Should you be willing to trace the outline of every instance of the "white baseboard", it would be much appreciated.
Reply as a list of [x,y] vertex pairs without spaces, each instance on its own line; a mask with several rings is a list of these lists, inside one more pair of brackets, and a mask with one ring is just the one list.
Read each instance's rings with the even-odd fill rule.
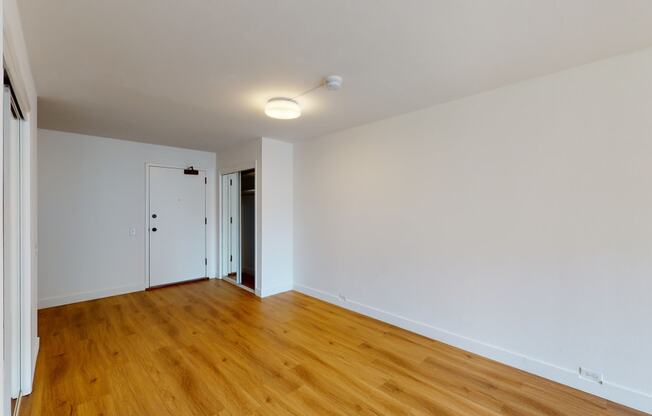
[[39,299],[38,305],[39,309],[63,305],[85,301],[107,297],[145,290],[144,282],[139,284],[122,286],[120,287],[110,288],[86,292],[81,292],[59,296]]
[[427,337],[499,362],[507,365],[577,389],[647,413],[652,413],[652,395],[606,381],[602,384],[593,383],[579,378],[577,371],[546,362],[460,335],[420,322],[415,321],[386,311],[348,299],[344,300],[333,294],[299,284],[295,284],[293,289],[299,292],[379,320]]
[[260,292],[260,297],[266,297],[271,296],[292,290],[294,289],[294,286],[290,283],[286,285],[273,286],[275,287],[267,288],[263,287],[263,288]]

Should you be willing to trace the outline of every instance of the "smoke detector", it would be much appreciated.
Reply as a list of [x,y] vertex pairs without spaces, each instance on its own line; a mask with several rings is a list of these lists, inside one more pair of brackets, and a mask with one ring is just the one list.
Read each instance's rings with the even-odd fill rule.
[[341,76],[333,75],[332,75],[325,78],[324,84],[328,90],[335,91],[340,90],[342,86],[342,82],[343,80]]

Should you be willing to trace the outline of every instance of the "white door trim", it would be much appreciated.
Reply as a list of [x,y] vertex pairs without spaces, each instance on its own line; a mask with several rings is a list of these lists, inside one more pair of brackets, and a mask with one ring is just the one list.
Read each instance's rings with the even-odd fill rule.
[[30,127],[30,114],[24,114],[25,119],[21,120],[19,149],[20,159],[20,195],[21,201],[20,205],[21,213],[20,233],[21,237],[21,281],[20,285],[21,291],[21,365],[21,394],[26,395],[31,393],[36,362],[36,353],[33,349],[32,331],[36,329],[32,325],[32,314],[36,307],[32,302],[32,285],[34,284],[32,268],[32,216],[31,195],[32,191],[31,164],[30,158],[33,136]]
[[[188,168],[188,166],[178,166],[147,162],[145,166],[145,210],[144,214],[145,218],[144,227],[142,231],[145,238],[145,267],[144,284],[146,288],[150,288],[150,255],[149,232],[149,220],[150,200],[149,196],[150,186],[150,167],[159,168],[179,169],[183,170]],[[205,235],[204,242],[205,257],[208,258],[208,230],[206,225],[204,231]],[[206,183],[205,188],[204,208],[206,217],[208,217],[208,188]],[[208,181],[207,170],[195,167],[193,168],[200,172],[203,172],[206,179]],[[208,266],[205,264],[206,276],[208,272]]]
[[[0,219],[2,219],[2,223],[0,223],[0,275],[2,278],[0,285],[0,321],[3,325],[0,329],[0,416],[9,414],[11,410],[10,406],[11,402],[9,391],[9,383],[6,379],[5,350],[5,320],[9,318],[4,314],[4,256],[4,202],[0,203]],[[0,118],[2,121],[2,143],[0,146],[0,183],[3,184],[3,201],[4,201],[4,137],[5,125],[7,121],[4,117],[6,102],[4,94],[4,85],[3,83]]]
[[251,161],[249,162],[245,162],[232,165],[226,168],[218,169],[218,175],[220,176],[240,172],[246,170],[253,169],[257,169],[257,165],[256,161]]

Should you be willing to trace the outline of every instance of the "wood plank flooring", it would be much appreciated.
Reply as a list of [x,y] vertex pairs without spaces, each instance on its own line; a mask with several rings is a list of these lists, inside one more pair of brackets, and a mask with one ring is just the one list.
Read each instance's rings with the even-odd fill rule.
[[339,308],[295,292],[286,293],[262,300],[219,279],[187,285],[131,294],[48,309],[38,312],[41,347],[33,393],[22,401],[21,415],[114,415],[118,416],[253,415],[597,415],[643,415],[635,411]]

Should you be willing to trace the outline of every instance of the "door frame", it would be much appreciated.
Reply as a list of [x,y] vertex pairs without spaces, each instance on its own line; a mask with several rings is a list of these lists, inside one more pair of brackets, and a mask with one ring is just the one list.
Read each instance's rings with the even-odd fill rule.
[[[184,170],[188,168],[188,166],[169,165],[157,163],[147,162],[145,165],[145,209],[144,216],[145,220],[143,229],[143,233],[145,242],[145,271],[144,282],[145,288],[150,288],[150,255],[149,228],[150,192],[150,168],[163,168]],[[205,223],[204,232],[204,244],[205,258],[208,259],[208,225]],[[208,186],[205,182],[204,193],[204,203],[205,217],[208,218]],[[208,178],[208,171],[205,169],[193,167],[196,171],[203,172],[207,182]],[[205,263],[205,274],[208,275],[208,265]]]
[[[258,164],[259,163],[255,160],[234,164],[222,169],[218,169],[217,176],[217,180],[218,188],[217,192],[218,198],[218,221],[219,225],[217,242],[218,240],[218,278],[233,284],[231,280],[225,279],[222,256],[223,252],[222,241],[223,243],[222,234],[225,229],[223,222],[223,216],[224,202],[222,196],[222,176],[235,173],[247,170],[254,169],[256,174],[255,215],[254,233],[255,259],[256,281],[256,289],[254,290],[240,284],[234,283],[239,287],[260,296],[260,286],[261,288],[259,273],[260,268],[259,261],[259,250],[258,233],[260,228],[259,219],[259,214],[260,182],[259,177],[260,173]],[[239,258],[237,268],[238,278],[241,278],[241,258]],[[242,239],[240,237],[240,251],[241,252]],[[241,233],[241,227],[239,227],[239,233]]]

